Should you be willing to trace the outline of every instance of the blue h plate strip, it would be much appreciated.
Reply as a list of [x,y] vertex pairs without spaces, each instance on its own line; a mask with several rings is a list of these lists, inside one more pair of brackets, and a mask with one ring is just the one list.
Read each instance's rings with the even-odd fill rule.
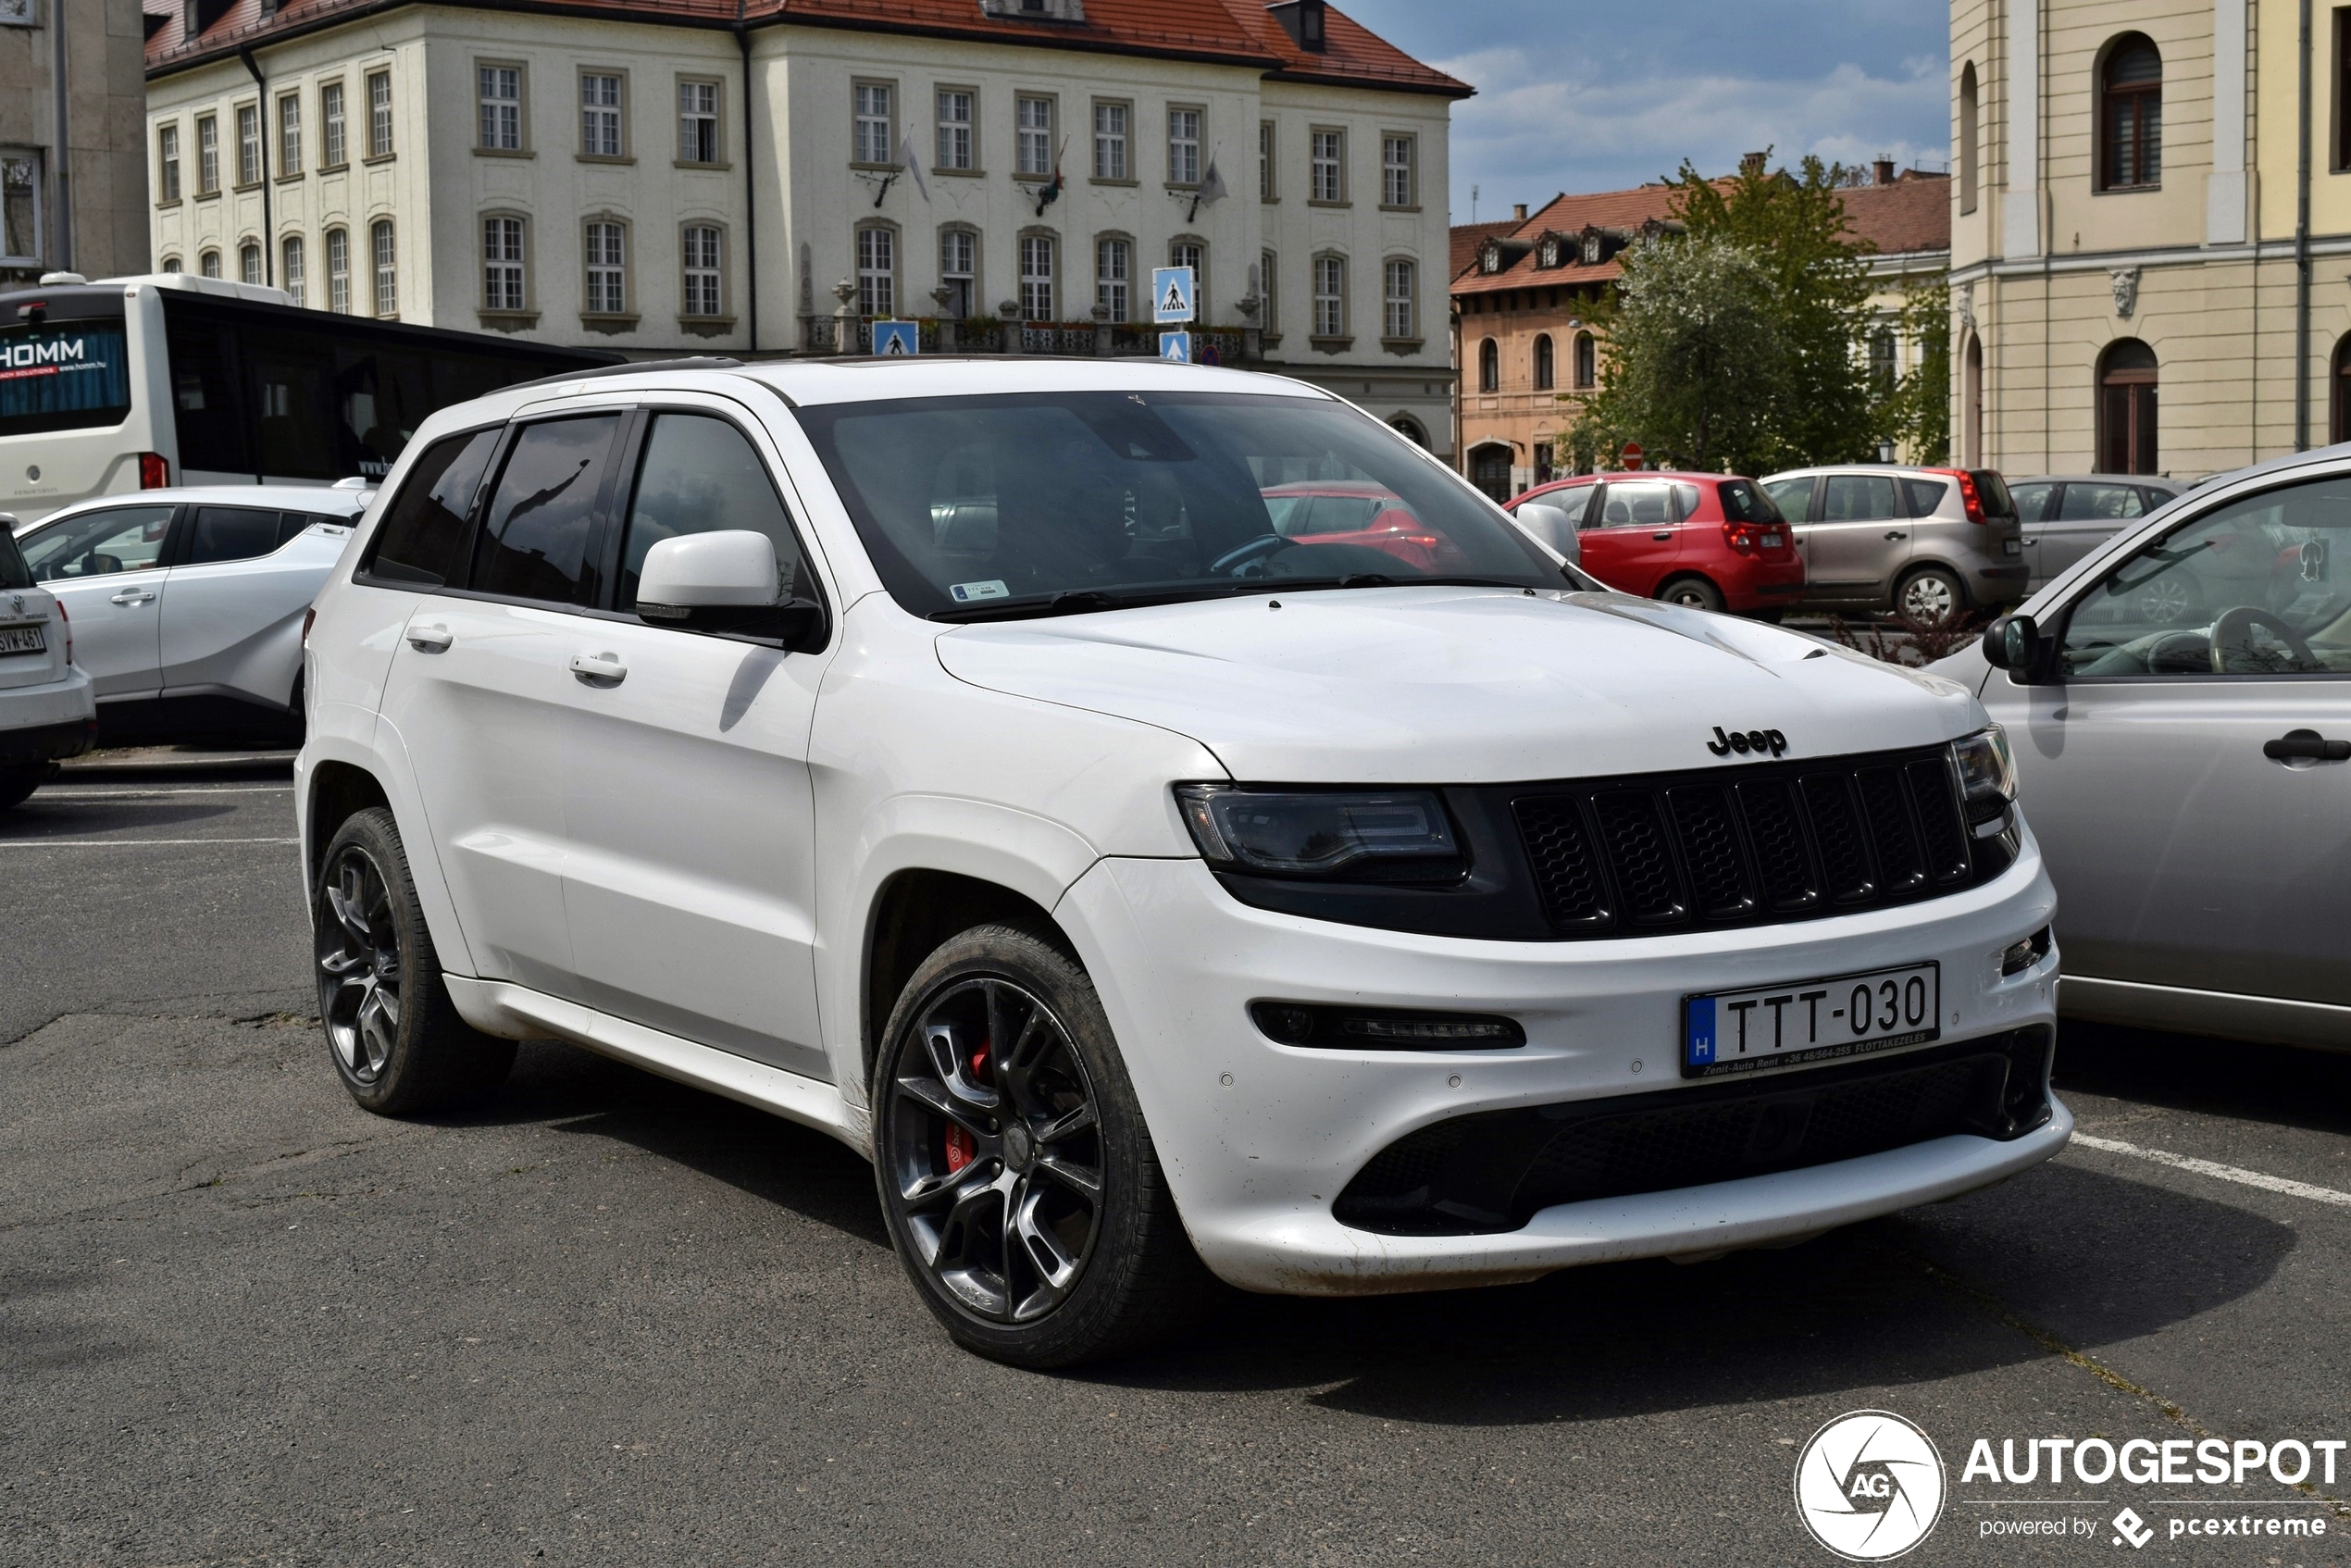
[[1686,1062],[1690,1066],[1710,1065],[1715,1058],[1715,1002],[1712,997],[1690,999],[1686,1004]]

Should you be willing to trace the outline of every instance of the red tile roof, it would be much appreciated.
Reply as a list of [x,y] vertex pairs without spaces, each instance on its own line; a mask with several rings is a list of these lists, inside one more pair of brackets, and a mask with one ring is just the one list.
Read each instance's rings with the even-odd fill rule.
[[1949,250],[1951,243],[1951,185],[1948,174],[1922,174],[1912,169],[1889,185],[1849,188],[1842,193],[1854,236],[1870,243],[1881,255]]
[[[1333,7],[1325,9],[1325,50],[1316,54],[1296,45],[1259,0],[1088,0],[1085,23],[986,14],[977,0],[533,0],[512,7],[538,12],[558,11],[679,26],[730,27],[740,19],[755,28],[784,22],[1206,61],[1256,69],[1274,78],[1466,97],[1475,89],[1414,59]],[[183,36],[184,6],[177,0],[147,0],[150,13],[165,19],[145,45],[150,74],[231,53],[239,46],[413,4],[420,0],[283,0],[266,16],[260,0],[232,0],[217,20],[194,39]],[[507,9],[501,0],[473,0],[479,9]]]
[[1521,219],[1511,218],[1453,226],[1450,230],[1450,251],[1449,277],[1458,277],[1474,261],[1477,245],[1488,235],[1506,235],[1518,227]]

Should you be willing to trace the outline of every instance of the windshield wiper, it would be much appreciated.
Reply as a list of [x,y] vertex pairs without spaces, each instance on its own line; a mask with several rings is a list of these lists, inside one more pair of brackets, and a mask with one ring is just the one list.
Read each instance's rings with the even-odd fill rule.
[[1445,586],[1528,590],[1529,583],[1474,576],[1414,576],[1399,579],[1384,573],[1355,573],[1334,579],[1255,579],[1257,591],[1290,591],[1335,589],[1347,590],[1362,588]]
[[1169,604],[1263,591],[1254,584],[1237,587],[1216,584],[1198,584],[1185,587],[1143,590],[1126,594],[1102,589],[1064,590],[1047,597],[1034,595],[976,605],[957,606],[932,612],[927,619],[962,623],[1095,613],[1115,609]]

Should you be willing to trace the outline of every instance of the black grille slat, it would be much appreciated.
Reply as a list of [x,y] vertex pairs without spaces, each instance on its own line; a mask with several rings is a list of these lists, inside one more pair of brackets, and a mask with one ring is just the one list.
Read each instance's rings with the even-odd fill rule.
[[1648,790],[1626,790],[1604,792],[1595,797],[1594,803],[1611,867],[1631,919],[1643,927],[1670,924],[1685,919],[1688,908],[1655,795]]
[[1938,886],[1965,879],[1970,867],[1966,838],[1957,812],[1949,765],[1939,758],[1911,762],[1904,770],[1921,827],[1929,875]]
[[1702,787],[1671,790],[1668,799],[1698,913],[1710,919],[1734,919],[1752,913],[1757,902],[1725,790]]
[[1855,778],[1885,890],[1895,896],[1913,892],[1926,883],[1925,861],[1910,816],[1900,773],[1893,767],[1862,768]]
[[1605,882],[1576,799],[1568,795],[1523,799],[1514,807],[1524,843],[1532,863],[1546,916],[1556,928],[1568,931],[1604,928],[1611,923]]
[[1868,901],[1877,890],[1862,835],[1862,826],[1855,812],[1849,778],[1842,773],[1807,775],[1798,785],[1827,881],[1830,900],[1842,905]]
[[1789,784],[1776,779],[1742,783],[1736,790],[1762,879],[1767,906],[1775,913],[1795,914],[1818,905],[1822,895]]

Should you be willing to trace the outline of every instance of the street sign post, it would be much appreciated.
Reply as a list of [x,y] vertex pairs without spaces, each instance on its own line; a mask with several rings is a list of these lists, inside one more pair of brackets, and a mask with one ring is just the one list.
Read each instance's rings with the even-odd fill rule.
[[1627,441],[1621,450],[1620,460],[1622,467],[1628,471],[1637,471],[1643,467],[1645,454],[1644,449],[1638,442]]
[[910,320],[877,320],[872,325],[872,353],[883,356],[912,356],[919,354],[919,324]]
[[1184,330],[1163,332],[1159,334],[1159,358],[1184,363],[1192,361],[1191,332]]
[[1196,282],[1194,269],[1189,267],[1155,268],[1152,272],[1153,323],[1163,325],[1189,322],[1195,319]]

